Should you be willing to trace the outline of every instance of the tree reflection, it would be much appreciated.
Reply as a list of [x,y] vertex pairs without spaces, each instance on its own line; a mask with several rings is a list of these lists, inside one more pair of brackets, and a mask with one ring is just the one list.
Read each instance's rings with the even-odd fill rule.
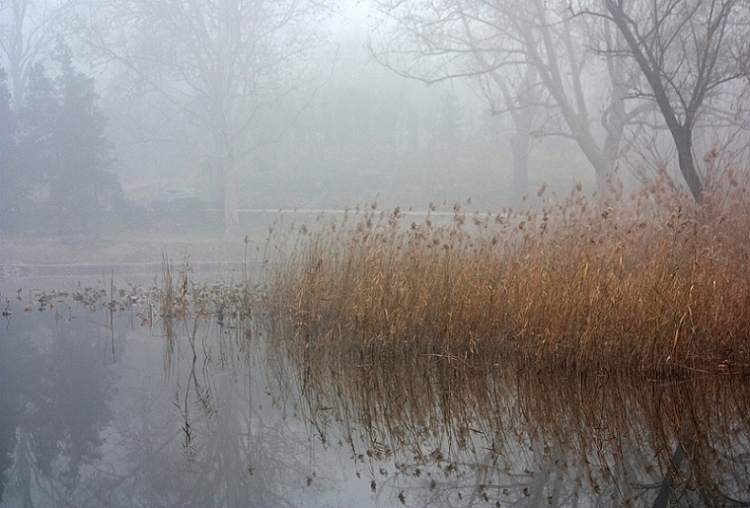
[[[339,348],[311,334],[304,335],[283,319],[257,319],[244,285],[197,286],[181,274],[168,290],[148,291],[145,311],[130,316],[153,328],[115,319],[81,318],[40,320],[34,328],[14,315],[0,339],[0,459],[6,496],[21,505],[128,506],[286,506],[336,504],[337,492],[385,505],[494,506],[590,506],[747,505],[750,454],[750,392],[743,379],[727,376],[639,380],[602,376],[564,378],[553,372],[537,372],[509,361],[503,364],[481,363],[404,343],[394,352],[380,344],[353,341]],[[127,331],[114,333],[110,327],[128,324]],[[112,391],[113,375],[118,374],[118,391]]]
[[40,503],[50,503],[68,496],[80,483],[82,467],[93,462],[99,457],[103,440],[100,432],[112,418],[108,403],[113,386],[112,372],[108,366],[112,357],[108,356],[110,341],[106,329],[100,325],[81,319],[63,320],[58,313],[54,324],[51,315],[32,326],[20,320],[9,320],[0,340],[0,397],[3,409],[0,423],[0,466],[4,475],[0,491],[1,501],[4,487],[8,487],[5,493],[18,498],[25,507]]
[[[305,438],[304,428],[281,412],[255,383],[262,378],[265,362],[262,348],[253,346],[249,317],[240,307],[227,287],[213,289],[213,296],[203,301],[194,297],[207,288],[193,288],[189,301],[178,291],[162,295],[155,314],[161,316],[159,334],[163,342],[167,378],[160,381],[165,390],[154,391],[151,383],[144,385],[144,391],[129,397],[132,405],[114,425],[121,458],[93,477],[91,490],[98,505],[119,506],[203,507],[208,506],[295,506],[303,503],[300,494],[316,475],[304,458],[309,445]],[[309,489],[304,493],[307,500],[315,493]]]
[[286,384],[287,395],[299,400],[297,409],[323,436],[342,435],[351,443],[355,462],[369,465],[375,490],[398,501],[423,505],[468,506],[481,502],[518,506],[602,505],[641,506],[747,505],[750,456],[750,399],[747,385],[739,379],[716,377],[652,380],[606,377],[563,379],[556,373],[530,372],[514,364],[487,366],[472,365],[466,360],[429,351],[414,351],[412,356],[401,354],[405,344],[398,344],[399,355],[389,355],[380,343],[377,348],[352,341],[343,352],[314,337],[303,337],[276,321],[271,347],[288,360],[274,366],[278,379],[297,380]]

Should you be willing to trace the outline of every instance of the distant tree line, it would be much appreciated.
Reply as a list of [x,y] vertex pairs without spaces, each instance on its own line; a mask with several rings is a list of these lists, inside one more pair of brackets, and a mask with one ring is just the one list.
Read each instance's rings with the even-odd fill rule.
[[105,134],[107,118],[99,108],[93,79],[75,69],[68,48],[60,44],[48,60],[36,62],[29,72],[22,98],[12,97],[8,89],[5,70],[0,66],[0,228],[3,232],[29,230],[40,232],[99,234],[102,211],[120,207],[125,199],[118,178],[110,169],[113,163],[113,146]]
[[[226,236],[238,233],[238,210],[246,206],[313,203],[323,206],[379,195],[381,203],[404,190],[408,200],[459,199],[484,192],[488,205],[524,206],[530,183],[550,182],[551,189],[583,179],[596,183],[602,205],[619,183],[647,182],[666,173],[699,201],[715,193],[728,168],[746,168],[750,155],[748,101],[750,94],[750,3],[739,0],[411,0],[368,0],[373,19],[346,30],[336,28],[338,6],[316,0],[228,0],[217,3],[160,0],[52,1],[18,0],[0,3],[0,63],[7,71],[7,89],[2,92],[0,227],[21,229],[33,214],[55,214],[47,226],[62,231],[90,229],[94,211],[114,205],[117,182],[109,171],[113,152],[107,146],[101,112],[91,109],[86,120],[69,121],[92,135],[88,137],[64,129],[63,120],[42,115],[44,92],[62,110],[68,92],[95,104],[94,82],[50,56],[59,37],[71,43],[76,61],[100,70],[121,172],[135,200],[158,202],[158,193],[177,183],[199,189],[198,198],[221,212]],[[62,152],[63,136],[41,142],[41,118],[47,127],[98,146],[76,154],[92,163],[50,161],[50,144]],[[43,145],[46,151],[23,149],[23,140]],[[56,181],[40,174],[40,167],[56,175]],[[35,67],[44,58],[48,69]],[[39,73],[50,82],[46,90]]]

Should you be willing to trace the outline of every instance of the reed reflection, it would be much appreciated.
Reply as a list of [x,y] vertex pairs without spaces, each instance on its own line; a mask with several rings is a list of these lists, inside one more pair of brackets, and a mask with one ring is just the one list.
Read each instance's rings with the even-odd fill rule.
[[[307,419],[288,398],[297,379],[277,378],[278,368],[289,363],[286,354],[270,346],[263,316],[258,313],[262,297],[259,287],[246,283],[201,285],[190,280],[190,267],[184,264],[176,274],[165,259],[162,277],[163,285],[148,309],[164,346],[164,367],[169,386],[174,387],[173,410],[169,423],[180,437],[183,459],[174,456],[175,446],[169,447],[172,459],[151,474],[162,480],[163,485],[141,492],[141,499],[153,500],[155,495],[168,494],[168,506],[184,506],[188,498],[191,506],[309,506],[338,505],[343,498],[362,499],[354,494],[340,494],[347,483],[335,450],[333,460],[320,449],[329,448],[325,430],[318,424],[325,419],[321,413],[316,420]],[[132,484],[138,488],[154,483],[140,478]],[[167,454],[160,451],[153,454],[160,459]]]
[[[188,266],[174,276],[166,266],[163,287],[125,292],[121,297],[139,308],[112,303],[116,290],[97,292],[97,299],[73,294],[71,299],[94,309],[78,337],[68,345],[97,344],[93,350],[117,373],[117,388],[93,435],[97,453],[83,460],[75,492],[55,492],[57,504],[111,506],[359,506],[363,505],[484,506],[648,506],[747,506],[750,454],[750,394],[745,378],[726,374],[662,377],[657,380],[599,375],[565,377],[559,371],[543,373],[507,356],[485,354],[479,349],[460,357],[425,343],[378,339],[330,342],[326,326],[307,326],[266,304],[261,289],[247,284],[197,284],[190,280]],[[21,309],[11,309],[9,322],[18,331],[22,323],[34,337],[61,325],[49,322],[32,331],[30,321],[16,321]],[[99,365],[73,346],[59,359],[70,357]],[[15,383],[25,376],[2,368],[0,377]],[[20,335],[2,346],[27,348]]]
[[296,409],[324,441],[345,440],[360,474],[372,476],[372,490],[410,504],[470,505],[479,500],[500,506],[579,505],[667,506],[672,505],[746,506],[750,499],[748,492],[750,456],[750,395],[747,384],[735,377],[713,376],[652,380],[597,376],[568,378],[528,370],[511,362],[501,365],[427,351],[401,343],[391,350],[379,344],[354,341],[334,347],[321,336],[313,336],[277,320],[271,327],[270,356],[279,360],[271,365],[278,379],[286,381],[286,395],[298,401]]

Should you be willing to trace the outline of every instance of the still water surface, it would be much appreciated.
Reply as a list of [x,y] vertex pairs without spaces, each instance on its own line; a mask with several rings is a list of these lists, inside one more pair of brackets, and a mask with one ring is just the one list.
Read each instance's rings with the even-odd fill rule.
[[370,357],[363,346],[336,350],[294,340],[294,330],[232,300],[237,294],[220,285],[193,286],[190,310],[160,318],[148,304],[157,293],[135,288],[73,289],[66,296],[30,291],[3,290],[0,329],[0,464],[3,507],[30,506],[194,507],[219,506],[670,506],[747,506],[750,500],[750,384],[728,375],[676,380],[627,380],[593,376],[575,380],[500,364],[487,372],[458,359],[430,353],[407,358]]

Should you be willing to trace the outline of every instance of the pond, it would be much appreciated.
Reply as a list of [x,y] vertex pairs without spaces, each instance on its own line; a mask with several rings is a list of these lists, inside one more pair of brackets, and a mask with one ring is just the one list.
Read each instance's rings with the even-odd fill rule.
[[[0,460],[2,506],[110,506],[114,507],[297,506],[748,506],[750,494],[750,383],[731,375],[701,375],[671,379],[633,379],[598,376],[566,378],[509,364],[480,368],[461,358],[443,354],[369,355],[366,345],[339,350],[314,345],[315,337],[299,342],[293,324],[266,316],[243,284],[201,284],[181,279],[174,281],[175,293],[109,280],[88,288],[76,285],[64,291],[2,288],[3,317],[0,323]],[[182,282],[190,305],[179,297]]]

